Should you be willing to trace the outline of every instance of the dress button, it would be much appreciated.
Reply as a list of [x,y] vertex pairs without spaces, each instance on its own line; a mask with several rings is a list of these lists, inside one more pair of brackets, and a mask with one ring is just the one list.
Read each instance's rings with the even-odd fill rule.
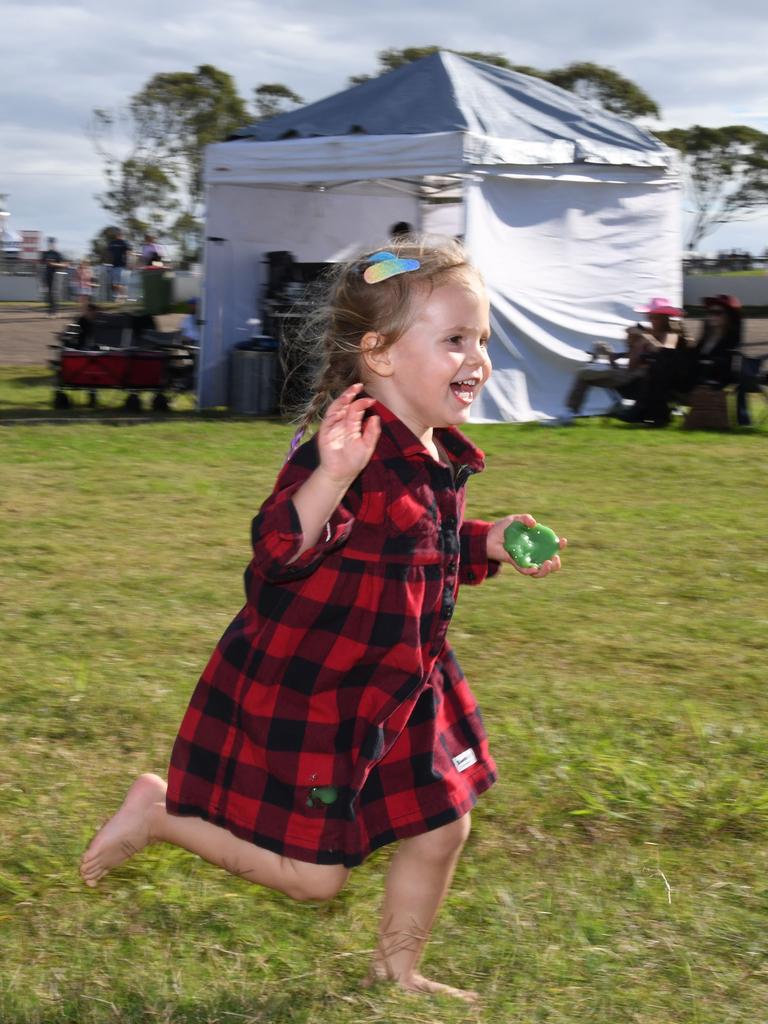
[[452,530],[456,528],[457,522],[456,518],[453,516],[447,516],[444,520],[445,527]]
[[452,561],[446,566],[447,572],[452,573],[456,572],[457,567],[457,563],[454,561]]

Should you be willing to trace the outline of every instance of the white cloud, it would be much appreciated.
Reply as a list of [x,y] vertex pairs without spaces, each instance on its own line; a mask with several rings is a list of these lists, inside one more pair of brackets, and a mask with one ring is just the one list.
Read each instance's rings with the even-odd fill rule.
[[[519,0],[443,0],[439,7],[406,0],[387,0],[387,4],[353,4],[348,0],[283,0],[279,5],[260,0],[136,0],[128,4],[107,4],[100,0],[5,0],[2,18],[0,108],[0,191],[8,191],[15,227],[40,227],[81,248],[107,220],[92,196],[103,187],[100,163],[85,133],[94,107],[117,108],[159,71],[188,70],[207,62],[233,74],[242,97],[250,101],[253,87],[264,82],[283,82],[311,101],[345,88],[349,75],[376,70],[376,53],[384,48],[431,44],[502,53],[515,63],[551,68],[579,60],[611,66],[643,87],[661,105],[664,125],[749,123],[766,130],[768,123],[768,88],[764,71],[768,37],[765,0],[744,0],[725,6],[718,0],[647,0],[641,5],[608,5],[602,0],[543,0],[536,4]],[[752,237],[755,224],[725,229]]]

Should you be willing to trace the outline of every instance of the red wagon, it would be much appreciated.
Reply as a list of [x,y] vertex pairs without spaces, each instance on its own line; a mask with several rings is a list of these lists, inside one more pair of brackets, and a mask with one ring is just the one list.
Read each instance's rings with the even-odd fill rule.
[[145,390],[164,390],[169,384],[166,369],[167,357],[160,352],[135,349],[86,351],[63,348],[60,354],[58,385],[62,388]]
[[[177,333],[165,334],[151,330],[142,332],[135,347],[131,344],[134,338],[123,331],[122,340],[128,341],[128,347],[105,346],[102,342],[118,340],[97,331],[89,341],[92,347],[75,347],[81,340],[76,331],[67,329],[59,338],[57,347],[58,358],[51,362],[56,374],[54,408],[69,408],[68,390],[88,391],[91,405],[96,405],[96,391],[107,389],[128,391],[125,407],[134,411],[141,409],[140,392],[148,392],[154,395],[152,406],[155,411],[166,411],[169,406],[166,393],[193,390],[197,348],[182,344]],[[115,324],[106,324],[114,335]]]

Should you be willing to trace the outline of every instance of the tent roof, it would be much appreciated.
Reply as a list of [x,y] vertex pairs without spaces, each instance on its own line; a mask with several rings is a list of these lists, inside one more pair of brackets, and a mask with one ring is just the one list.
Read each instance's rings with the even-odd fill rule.
[[260,141],[357,134],[381,136],[456,132],[533,144],[571,143],[576,157],[582,149],[588,162],[590,152],[625,154],[611,163],[666,164],[668,150],[659,140],[630,122],[544,80],[499,68],[443,50],[319,101],[239,130],[236,139]]

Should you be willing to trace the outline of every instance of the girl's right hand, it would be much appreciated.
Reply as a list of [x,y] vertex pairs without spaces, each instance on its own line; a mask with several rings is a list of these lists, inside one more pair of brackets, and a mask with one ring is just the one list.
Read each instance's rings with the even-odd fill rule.
[[362,383],[357,383],[346,389],[329,407],[318,429],[317,438],[321,467],[326,476],[336,483],[348,486],[353,481],[369,462],[379,438],[381,429],[379,416],[370,416],[363,427],[364,412],[376,402],[373,398],[355,399],[363,387]]

